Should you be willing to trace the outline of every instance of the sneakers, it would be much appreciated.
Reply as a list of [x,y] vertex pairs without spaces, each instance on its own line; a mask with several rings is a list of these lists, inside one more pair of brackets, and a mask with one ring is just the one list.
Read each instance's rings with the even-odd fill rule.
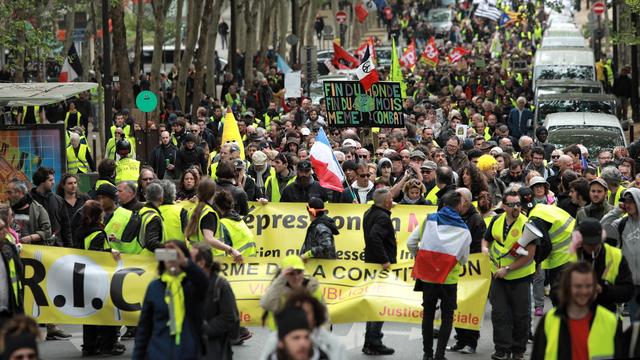
[[494,360],[509,360],[510,358],[510,354],[503,351],[497,350],[491,355],[491,359]]
[[474,354],[476,353],[476,349],[468,345],[466,346],[465,346],[461,349],[458,352],[462,354]]
[[240,334],[237,340],[232,341],[232,345],[237,346],[242,345],[244,342],[252,337],[253,333],[250,331],[245,327],[241,327],[240,330]]
[[535,307],[534,314],[535,316],[540,317],[544,315],[544,312],[542,307]]
[[512,359],[515,360],[524,360],[524,353],[516,353],[512,354]]
[[459,343],[456,343],[452,346],[447,346],[446,350],[449,351],[456,352],[461,350],[465,347],[463,344]]
[[367,355],[391,355],[395,353],[395,350],[386,346],[382,344],[381,345],[375,346],[368,346],[366,345],[362,348],[362,352],[366,354]]
[[127,326],[126,331],[121,337],[120,340],[131,340],[135,339],[135,335],[136,329],[135,327],[128,327]]
[[111,348],[103,349],[99,352],[103,355],[118,356],[124,354],[126,350],[126,348],[123,344],[119,343],[115,343]]
[[71,337],[71,335],[67,333],[64,332],[64,331],[57,327],[48,327],[47,330],[46,340],[54,340],[67,339]]

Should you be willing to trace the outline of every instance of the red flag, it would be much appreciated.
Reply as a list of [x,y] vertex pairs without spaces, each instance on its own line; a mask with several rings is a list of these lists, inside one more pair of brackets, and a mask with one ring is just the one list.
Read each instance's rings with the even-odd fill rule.
[[363,58],[367,48],[369,48],[371,56],[374,62],[376,62],[376,54],[374,46],[374,42],[372,38],[369,38],[369,39],[365,41],[354,51],[354,55],[359,59]]
[[370,90],[371,86],[379,81],[379,76],[374,64],[371,60],[370,52],[368,46],[361,63],[356,70],[356,74],[359,80],[365,91]]
[[339,45],[334,42],[333,45],[334,54],[332,58],[332,63],[336,68],[343,69],[346,67],[348,69],[354,69],[361,63],[357,59]]
[[415,42],[412,40],[402,56],[399,60],[400,65],[407,68],[412,69],[415,65],[417,61]]
[[357,18],[360,23],[364,23],[369,13],[365,7],[362,3],[363,2],[358,2],[358,3],[355,7],[355,11]]
[[460,60],[467,54],[470,52],[460,46],[458,46],[452,50],[448,56],[448,60],[451,64],[455,63]]
[[433,37],[431,37],[428,42],[426,46],[424,51],[421,56],[421,61],[428,65],[435,66],[439,63],[439,50],[438,50]]

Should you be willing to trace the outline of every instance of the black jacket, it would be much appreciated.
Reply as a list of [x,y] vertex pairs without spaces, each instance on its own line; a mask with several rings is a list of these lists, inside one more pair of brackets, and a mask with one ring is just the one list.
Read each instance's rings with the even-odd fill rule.
[[307,203],[311,197],[315,197],[319,198],[326,202],[328,199],[328,195],[327,190],[320,185],[317,181],[313,180],[310,184],[306,186],[302,186],[297,178],[296,181],[285,187],[283,191],[282,190],[281,202],[302,202]]
[[7,276],[8,283],[0,284],[0,286],[6,286],[8,290],[9,300],[9,306],[8,311],[10,315],[15,315],[24,313],[24,305],[23,301],[24,297],[24,286],[18,286],[18,296],[19,300],[17,302],[13,294],[13,290],[10,275],[9,263],[12,258],[15,266],[18,281],[21,283],[24,278],[24,267],[15,245],[5,239],[0,239],[0,256],[2,256]]
[[595,263],[592,259],[591,255],[581,250],[577,252],[578,258],[592,264],[597,275],[598,281],[602,289],[597,298],[596,303],[606,308],[615,313],[617,309],[616,303],[624,303],[632,299],[635,291],[631,271],[624,255],[618,269],[618,274],[614,283],[609,283],[601,278],[606,268],[605,264],[606,248],[603,247],[596,256]]
[[365,243],[364,256],[366,263],[376,263],[380,264],[389,263],[396,263],[397,249],[395,230],[390,216],[391,212],[376,205],[374,205],[365,212],[363,220],[363,227]]
[[212,273],[209,279],[209,283],[204,303],[204,320],[203,331],[206,338],[206,356],[202,357],[204,359],[213,359],[228,360],[232,359],[232,351],[231,344],[240,325],[240,319],[235,297],[230,285],[226,279],[216,273]]
[[[572,359],[571,348],[571,336],[569,332],[567,321],[567,312],[566,308],[558,308],[556,312],[556,316],[560,316],[561,320],[560,331],[558,342],[558,344],[563,344],[563,346],[558,346],[558,350],[557,359]],[[544,327],[545,320],[549,313],[547,313],[542,317],[538,323],[534,337],[531,360],[544,360],[545,358],[546,343],[547,343]],[[624,354],[623,343],[622,329],[620,320],[618,320],[618,327],[615,336],[615,347],[614,358],[622,358]],[[592,314],[595,314],[596,305],[592,305]],[[592,315],[590,327],[591,326],[594,318]]]
[[[142,246],[144,248],[152,252],[156,249],[161,247],[163,242],[163,222],[161,214],[160,217],[156,217],[151,220],[146,226],[144,233],[144,237],[142,238],[139,237],[138,240]],[[151,203],[148,202],[143,205],[146,207],[154,209],[160,214],[160,212],[158,208]],[[144,222],[142,222],[140,226],[144,226]]]
[[219,179],[215,182],[219,189],[224,190],[228,192],[233,196],[235,205],[234,208],[238,214],[243,215],[247,215],[249,211],[248,208],[248,199],[247,195],[244,190],[236,186],[231,180],[225,179]]
[[451,191],[455,191],[456,187],[455,185],[448,185],[436,192],[437,202],[437,209],[439,210],[443,207],[442,203],[442,199],[446,193],[450,192]]
[[311,222],[310,226],[307,230],[304,242],[300,251],[301,256],[302,255],[311,250],[313,258],[330,259],[336,259],[336,253],[334,235],[340,234],[333,219],[324,214],[323,214]]
[[176,155],[175,170],[176,177],[181,176],[184,171],[190,167],[194,165],[199,166],[202,171],[206,173],[207,171],[207,160],[205,157],[202,149],[198,147],[194,147],[193,149],[188,149],[183,147],[177,151]]
[[477,253],[481,252],[481,248],[482,240],[486,231],[486,223],[482,217],[472,205],[469,210],[466,214],[460,216],[466,224],[469,229],[472,238],[470,246],[470,253]]
[[[153,150],[149,164],[152,166],[159,179],[163,179],[167,170],[165,162],[169,159],[169,163],[175,165],[176,161],[177,149],[175,145],[171,142],[167,145],[160,144]],[[174,174],[176,171],[171,171],[170,173]]]
[[50,219],[51,225],[51,229],[54,245],[66,247],[72,247],[72,239],[70,221],[66,211],[64,199],[52,192],[41,194],[36,191],[36,188],[33,188],[30,193],[31,197],[45,208]]
[[[105,251],[104,247],[104,243],[108,240],[107,235],[101,228],[95,225],[87,227],[88,226],[82,226],[76,233],[74,237],[76,239],[77,245],[79,245],[81,249],[87,250],[98,251]],[[101,231],[91,241],[88,248],[85,248],[85,238],[90,235],[97,231]]]

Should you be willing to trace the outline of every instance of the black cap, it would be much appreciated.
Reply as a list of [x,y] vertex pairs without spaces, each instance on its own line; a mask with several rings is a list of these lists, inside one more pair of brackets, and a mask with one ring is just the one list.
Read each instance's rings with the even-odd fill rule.
[[196,137],[195,135],[191,133],[186,133],[184,137],[184,143],[191,142],[196,142]]
[[294,331],[302,329],[306,330],[310,330],[310,326],[305,312],[302,308],[298,307],[290,306],[285,308],[275,315],[277,327],[278,327],[278,338],[281,340],[285,338],[288,334]]
[[602,243],[602,227],[600,223],[597,219],[589,217],[580,222],[578,229],[583,239],[583,244],[592,245],[596,245]]
[[96,191],[96,196],[104,196],[109,198],[115,201],[117,197],[116,188],[114,185],[110,184],[103,184],[98,187]]
[[316,197],[312,197],[309,201],[308,203],[308,207],[311,208],[319,210],[324,210],[324,203],[322,199]]
[[300,171],[301,170],[311,170],[312,168],[312,167],[311,163],[307,160],[303,160],[298,163],[296,169]]
[[523,186],[519,188],[518,193],[521,199],[522,207],[522,208],[526,210],[530,210],[533,206],[534,205],[532,201],[533,197],[533,193],[531,189]]

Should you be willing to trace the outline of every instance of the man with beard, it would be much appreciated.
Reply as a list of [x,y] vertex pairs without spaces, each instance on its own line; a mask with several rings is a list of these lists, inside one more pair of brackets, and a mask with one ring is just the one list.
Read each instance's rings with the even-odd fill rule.
[[[289,167],[290,159],[286,153],[278,153],[273,162],[273,166],[271,169],[273,174],[267,177],[266,181],[264,182],[265,186],[264,191],[266,199],[271,202],[280,202],[282,192],[286,186],[292,184],[295,180],[295,176]],[[267,166],[265,161],[260,162],[259,166]],[[259,167],[256,163],[256,157],[254,157],[254,168]],[[266,156],[260,151],[255,152],[257,153],[263,154],[266,160]]]
[[589,183],[589,198],[591,203],[578,210],[576,217],[576,223],[579,224],[588,217],[591,217],[600,220],[610,211],[614,208],[606,201],[607,191],[607,184],[602,178],[596,178]]
[[430,160],[426,160],[420,165],[420,170],[422,177],[422,181],[425,186],[426,191],[426,198],[433,202],[437,190],[434,190],[437,188],[435,180],[435,175],[437,167],[436,163]]
[[35,187],[31,189],[30,194],[32,198],[43,206],[47,212],[51,223],[52,243],[57,246],[72,247],[70,220],[65,209],[64,200],[58,195],[53,192],[54,184],[54,169],[41,167],[36,170],[32,177],[33,183]]
[[9,200],[14,214],[14,222],[11,226],[19,236],[20,243],[29,244],[29,243],[46,244],[49,240],[51,236],[51,226],[49,217],[44,207],[37,202],[33,201],[28,191],[26,183],[18,180],[12,180],[7,186],[5,190],[5,194]]
[[216,139],[220,137],[223,123],[224,114],[221,105],[214,105],[213,109],[213,113],[208,122],[206,126],[212,131],[216,138]]
[[537,172],[546,180],[550,177],[554,175],[553,171],[550,168],[546,167],[544,162],[545,158],[545,150],[541,147],[536,146],[531,149],[532,157],[531,162],[527,165],[525,169],[527,172],[533,170]]
[[326,190],[318,182],[314,180],[311,174],[312,172],[312,168],[311,163],[307,160],[297,163],[296,174],[296,180],[291,184],[285,187],[282,193],[281,202],[308,202],[311,197],[316,197],[326,201],[328,200],[328,195]]
[[324,202],[318,198],[311,198],[307,205],[307,209],[310,217],[311,223],[306,233],[305,239],[300,251],[301,257],[305,261],[312,258],[321,259],[337,259],[336,253],[334,236],[340,234],[333,219],[327,216],[327,211],[324,207]]
[[207,162],[202,149],[200,147],[196,147],[196,139],[194,135],[189,133],[184,136],[184,144],[181,149],[178,150],[176,154],[176,161],[175,163],[176,175],[181,175],[185,170],[194,165],[199,166],[202,171],[205,171]]
[[168,178],[176,178],[174,173],[176,158],[177,148],[171,141],[171,134],[167,131],[163,131],[160,135],[161,143],[155,147],[152,153],[150,163],[159,179],[164,179],[165,175]]
[[339,197],[339,202],[344,203],[354,203],[365,204],[372,200],[374,190],[374,184],[370,179],[368,167],[367,163],[363,162],[359,162],[356,166],[354,180],[351,184],[351,190],[346,189],[342,193],[338,193]]
[[544,159],[547,161],[549,161],[554,150],[555,150],[555,146],[546,142],[548,135],[548,130],[543,126],[538,126],[535,131],[535,136],[536,138],[534,142],[535,146],[543,148],[545,154]]

